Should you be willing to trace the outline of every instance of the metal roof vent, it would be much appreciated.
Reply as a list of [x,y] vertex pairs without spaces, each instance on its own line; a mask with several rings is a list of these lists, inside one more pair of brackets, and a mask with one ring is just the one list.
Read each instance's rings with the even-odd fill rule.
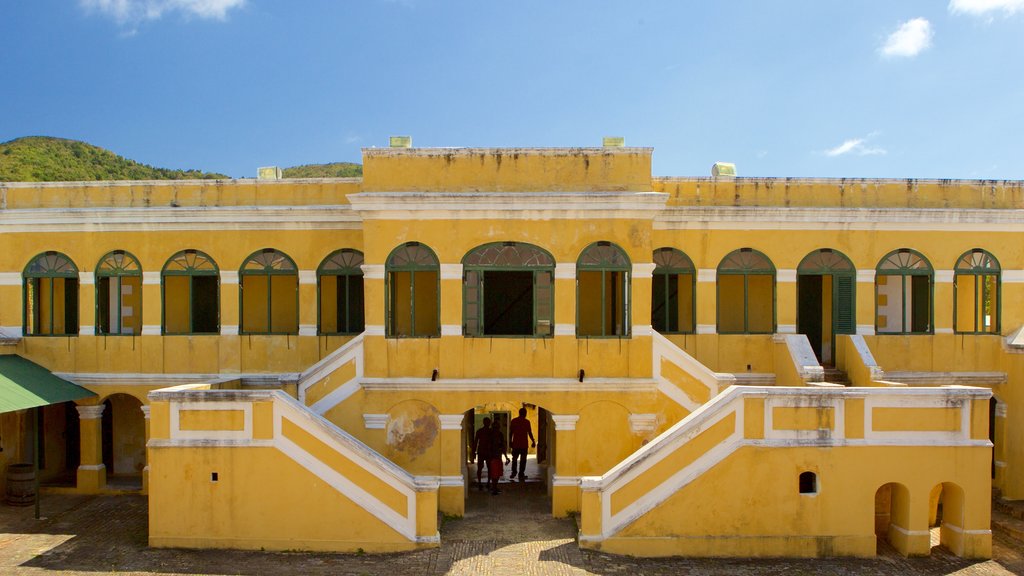
[[734,163],[722,162],[715,162],[712,167],[712,177],[716,179],[730,179],[736,177],[736,167]]
[[391,136],[389,139],[389,148],[412,148],[412,136]]
[[278,180],[282,179],[282,169],[276,166],[270,166],[268,167],[259,167],[257,170],[257,180]]
[[624,137],[611,136],[607,136],[602,138],[602,147],[625,147],[625,142]]

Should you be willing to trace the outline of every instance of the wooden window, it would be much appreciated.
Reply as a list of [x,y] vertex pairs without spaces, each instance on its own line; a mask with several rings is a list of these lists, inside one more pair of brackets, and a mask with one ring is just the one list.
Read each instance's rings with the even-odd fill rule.
[[905,248],[888,253],[876,267],[876,334],[929,334],[933,332],[933,305],[932,296],[934,272],[929,262],[918,252]]
[[170,335],[179,334],[216,334],[220,332],[219,315],[219,270],[215,262],[205,253],[190,249],[176,253],[168,260],[162,271],[162,333]]
[[655,266],[652,282],[651,322],[653,329],[661,333],[678,334],[695,333],[695,306],[696,270],[690,258],[680,251],[673,248],[660,248],[654,251],[653,258]]
[[79,331],[78,310],[78,300],[79,278],[77,266],[65,255],[51,250],[33,258],[23,271],[23,318],[24,334],[29,335],[64,336],[77,335]]
[[463,331],[466,336],[553,336],[553,298],[554,258],[547,252],[530,244],[514,242],[501,242],[481,246],[468,253],[463,260]]
[[122,250],[115,250],[103,256],[96,268],[96,333],[100,335],[140,335],[142,327],[142,269],[137,259],[132,255]]
[[771,261],[763,254],[750,248],[743,248],[732,252],[723,259],[717,270],[717,318],[718,332],[725,334],[763,334],[775,332],[775,268]]
[[386,336],[394,338],[401,337],[440,337],[440,293],[439,262],[433,251],[428,247],[417,242],[408,242],[395,249],[388,258],[385,265],[386,281]]
[[954,272],[954,331],[958,333],[977,334],[1000,334],[1001,298],[1001,269],[996,257],[978,247],[965,253],[958,259]]
[[362,265],[364,261],[363,254],[356,250],[346,248],[334,252],[324,259],[317,270],[318,290],[318,334],[357,334],[363,332],[365,327],[364,310],[364,291]]
[[621,337],[630,335],[630,282],[631,264],[626,254],[621,248],[609,242],[597,242],[587,247],[581,254],[577,263],[576,283],[577,287],[577,337]]

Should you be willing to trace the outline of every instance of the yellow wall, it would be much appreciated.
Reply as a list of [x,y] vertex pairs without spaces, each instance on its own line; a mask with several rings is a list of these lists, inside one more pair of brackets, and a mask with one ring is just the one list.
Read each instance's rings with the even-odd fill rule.
[[363,191],[421,191],[468,192],[481,190],[522,192],[541,191],[650,191],[650,148],[633,148],[521,150],[513,149],[363,149],[364,170]]

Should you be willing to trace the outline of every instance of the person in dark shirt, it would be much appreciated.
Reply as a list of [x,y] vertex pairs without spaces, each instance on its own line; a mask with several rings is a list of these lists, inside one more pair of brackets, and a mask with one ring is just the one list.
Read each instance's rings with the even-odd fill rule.
[[488,477],[492,495],[500,494],[498,487],[499,481],[503,474],[503,467],[502,460],[505,464],[509,464],[509,460],[507,456],[504,437],[497,422],[490,430],[490,458],[488,461]]
[[[531,446],[535,447],[536,443],[532,433],[531,425],[529,421],[526,417],[527,410],[524,408],[519,408],[519,416],[510,422],[509,427],[512,459],[511,460],[511,478],[515,479],[518,474],[520,481],[525,481],[526,477],[525,472],[528,449],[527,444],[528,439]],[[517,459],[518,461],[518,472],[517,471]]]
[[491,422],[490,418],[484,418],[482,427],[475,434],[472,447],[476,460],[477,485],[480,491],[484,491],[484,485],[482,482],[482,473],[485,463],[489,463],[491,456]]

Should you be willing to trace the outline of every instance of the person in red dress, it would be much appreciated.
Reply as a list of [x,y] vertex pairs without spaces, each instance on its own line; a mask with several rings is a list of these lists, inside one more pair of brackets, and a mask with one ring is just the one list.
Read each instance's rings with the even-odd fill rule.
[[491,450],[488,462],[488,477],[492,495],[496,495],[500,493],[498,486],[500,478],[503,476],[503,458],[505,465],[509,463],[506,450],[504,437],[497,422],[496,421],[489,434]]
[[[514,479],[518,476],[521,482],[526,480],[525,470],[528,451],[527,440],[530,442],[530,446],[535,447],[536,443],[533,436],[530,422],[526,417],[527,410],[524,408],[520,408],[518,417],[512,420],[509,425],[509,431],[511,438],[511,478]],[[518,461],[518,472],[517,469],[517,459]]]

